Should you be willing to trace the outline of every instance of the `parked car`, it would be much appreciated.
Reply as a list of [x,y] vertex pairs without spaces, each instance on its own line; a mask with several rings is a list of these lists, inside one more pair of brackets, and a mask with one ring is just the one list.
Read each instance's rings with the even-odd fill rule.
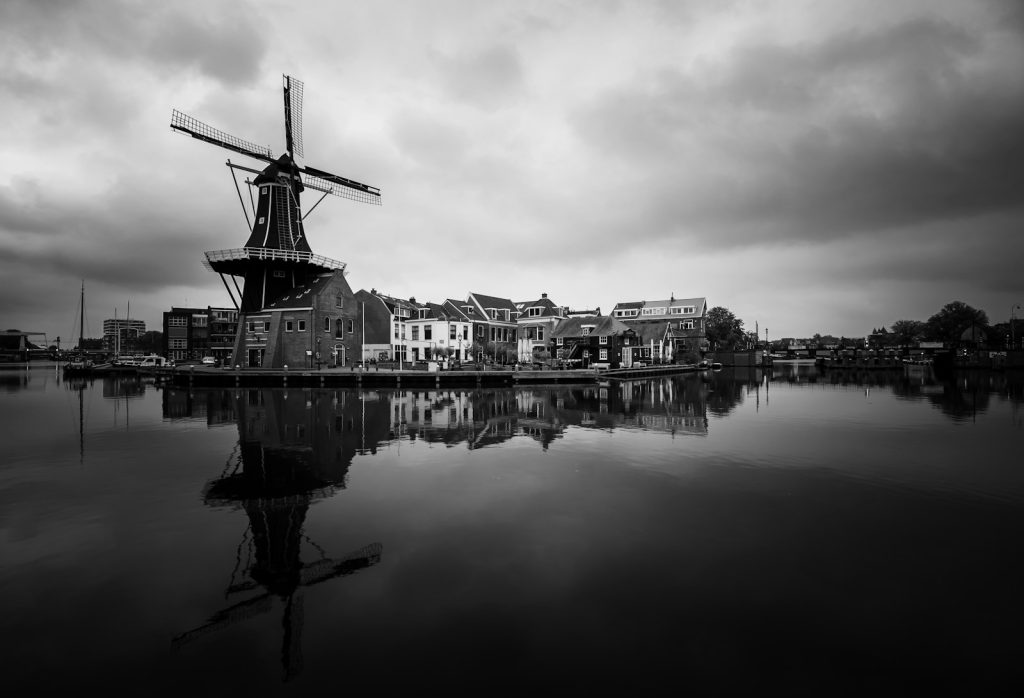
[[211,356],[206,356],[201,359],[202,366],[203,365],[217,366],[217,361],[215,357]]

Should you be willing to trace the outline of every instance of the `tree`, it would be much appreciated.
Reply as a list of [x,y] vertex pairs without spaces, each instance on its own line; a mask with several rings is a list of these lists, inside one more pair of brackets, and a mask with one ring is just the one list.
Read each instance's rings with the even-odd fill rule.
[[743,322],[725,307],[717,306],[708,310],[706,318],[706,336],[713,349],[733,349],[738,344],[744,341]]
[[136,343],[136,348],[141,352],[147,354],[158,354],[162,351],[163,335],[162,331],[147,331],[138,337]]
[[926,324],[926,336],[930,339],[947,342],[955,342],[959,340],[963,332],[973,326],[987,331],[988,321],[986,313],[959,301],[954,301],[946,305],[937,313],[929,318]]
[[917,343],[925,336],[926,326],[924,322],[913,320],[899,320],[892,324],[891,334],[895,337],[897,344],[904,345],[912,345]]

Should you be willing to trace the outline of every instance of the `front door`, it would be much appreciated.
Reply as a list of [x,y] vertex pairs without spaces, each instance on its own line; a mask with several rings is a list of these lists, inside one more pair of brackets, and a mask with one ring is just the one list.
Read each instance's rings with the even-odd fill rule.
[[264,349],[248,349],[248,366],[254,368],[261,367],[262,364]]

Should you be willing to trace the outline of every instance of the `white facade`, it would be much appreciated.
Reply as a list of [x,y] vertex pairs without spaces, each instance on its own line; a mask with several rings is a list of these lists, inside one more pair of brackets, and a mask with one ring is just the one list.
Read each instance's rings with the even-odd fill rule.
[[472,323],[465,320],[443,317],[437,317],[437,313],[428,308],[420,308],[419,317],[407,321],[406,334],[407,355],[410,361],[425,360],[434,360],[451,358],[460,361],[464,361],[472,341]]

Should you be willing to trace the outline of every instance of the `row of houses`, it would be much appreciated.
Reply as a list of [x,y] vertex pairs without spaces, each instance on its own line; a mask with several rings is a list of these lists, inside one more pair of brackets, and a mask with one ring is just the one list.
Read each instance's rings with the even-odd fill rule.
[[393,297],[373,289],[353,291],[341,270],[320,274],[307,283],[292,288],[256,312],[245,314],[230,308],[174,308],[163,314],[165,355],[172,360],[213,356],[226,364],[253,367],[295,367],[350,366],[360,362],[394,362],[400,366],[425,361],[520,363],[543,362],[574,366],[629,366],[641,362],[665,362],[694,360],[707,350],[705,319],[707,304],[705,298],[621,302],[606,316],[599,309],[575,311],[557,304],[544,293],[534,300],[524,301],[472,292],[464,298],[427,302]]

